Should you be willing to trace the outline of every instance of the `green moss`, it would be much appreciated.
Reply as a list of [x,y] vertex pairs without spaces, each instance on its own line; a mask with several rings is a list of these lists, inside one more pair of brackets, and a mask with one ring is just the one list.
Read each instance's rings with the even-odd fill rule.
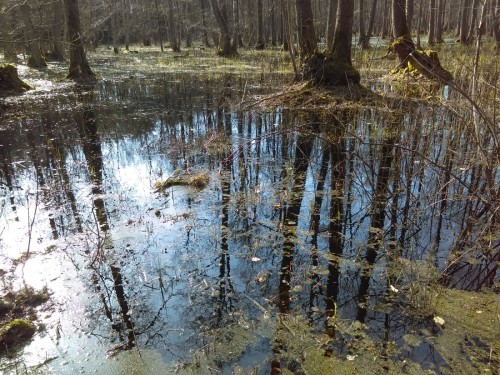
[[500,332],[498,328],[500,324],[500,295],[488,291],[480,293],[446,289],[439,300],[436,313],[445,320],[445,327],[437,337],[431,339],[435,347],[449,364],[454,373],[470,374],[475,373],[495,373],[496,369],[500,368]]
[[33,324],[27,320],[23,319],[15,319],[3,325],[0,329],[0,351],[4,350],[26,341],[30,339],[34,334],[36,330]]

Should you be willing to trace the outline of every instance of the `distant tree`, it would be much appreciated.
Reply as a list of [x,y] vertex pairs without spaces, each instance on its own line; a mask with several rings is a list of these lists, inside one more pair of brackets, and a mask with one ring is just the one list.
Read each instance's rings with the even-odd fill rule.
[[262,0],[257,0],[257,42],[255,46],[255,49],[259,50],[263,50],[265,47],[264,35],[263,14],[263,4]]
[[496,0],[496,6],[495,4],[493,23],[494,37],[495,37],[497,53],[500,51],[500,0]]
[[365,4],[364,0],[359,0],[358,3],[359,9],[358,7],[359,19],[359,35],[358,46],[362,49],[368,49],[369,47],[369,39],[367,39],[367,36],[365,26],[365,17],[364,4]]
[[468,42],[468,32],[469,30],[468,25],[469,9],[471,5],[471,0],[463,0],[462,3],[461,9],[460,30],[460,35],[459,39],[460,43],[465,44],[469,43]]
[[234,50],[235,48],[236,50],[238,46],[242,47],[240,32],[240,21],[239,12],[240,14],[239,7],[239,1],[237,0],[232,0],[233,20],[233,41],[232,41]]
[[203,43],[206,47],[211,47],[210,44],[208,37],[207,27],[206,20],[206,0],[200,0],[201,18],[202,35]]
[[445,0],[436,0],[437,2],[437,10],[435,22],[435,39],[437,43],[443,43],[443,18],[444,12]]
[[168,28],[169,34],[168,32],[171,47],[174,52],[180,52],[180,45],[177,36],[176,24],[174,20],[174,5],[173,0],[168,0]]
[[331,52],[333,49],[333,45],[335,30],[335,24],[337,15],[338,1],[339,0],[329,0],[328,3],[328,9],[327,28],[326,32],[327,40],[326,39],[327,45],[327,50]]
[[411,31],[414,12],[414,0],[406,0],[406,11],[405,11],[407,22],[408,29]]
[[435,44],[435,33],[436,13],[436,0],[430,0],[429,5],[430,3],[430,10],[429,15],[430,13],[429,22],[429,29],[428,40],[427,44],[431,46]]
[[[470,20],[470,24],[468,29],[467,38],[467,43],[472,43],[474,36],[476,33],[476,25],[477,17],[479,6],[479,0],[473,0],[472,8],[472,12]],[[489,0],[484,0],[483,3],[484,3]]]
[[69,71],[67,78],[76,80],[87,79],[95,79],[95,75],[91,69],[86,56],[81,35],[81,27],[78,0],[64,0],[68,38],[69,43],[70,59]]
[[270,21],[271,40],[271,44],[273,47],[277,45],[277,35],[276,22],[275,5],[274,0],[270,0],[270,13],[269,17]]
[[296,6],[299,42],[302,65],[302,78],[316,84],[327,85],[344,85],[350,83],[360,83],[360,76],[358,71],[353,68],[351,56],[353,15],[354,9],[354,5],[352,0],[339,0],[338,12],[332,50],[324,53],[318,51],[312,8],[311,0],[296,0]]
[[51,49],[50,58],[57,61],[63,61],[65,58],[65,53],[63,41],[64,41],[64,8],[61,0],[53,2],[52,6],[53,12],[52,26],[50,31],[51,35]]

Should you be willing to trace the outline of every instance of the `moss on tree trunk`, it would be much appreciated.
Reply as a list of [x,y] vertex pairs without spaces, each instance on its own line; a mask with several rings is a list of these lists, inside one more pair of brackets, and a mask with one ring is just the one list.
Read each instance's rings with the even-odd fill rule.
[[405,72],[414,73],[418,73],[428,78],[446,83],[452,80],[453,78],[452,74],[441,66],[437,52],[430,50],[422,50],[417,48],[409,35],[404,35],[395,40],[390,47],[398,56],[400,61],[400,68]]
[[7,64],[0,66],[0,95],[8,95],[13,94],[22,93],[33,88],[21,80],[18,75],[17,68],[9,64]]

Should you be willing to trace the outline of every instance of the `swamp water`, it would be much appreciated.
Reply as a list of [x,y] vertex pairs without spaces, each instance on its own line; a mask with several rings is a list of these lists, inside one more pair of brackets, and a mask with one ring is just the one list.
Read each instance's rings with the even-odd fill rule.
[[[445,110],[420,104],[398,109],[368,108],[325,113],[243,110],[234,109],[247,85],[230,75],[203,80],[196,73],[155,78],[146,76],[100,81],[92,87],[64,87],[60,92],[28,94],[22,112],[3,121],[0,130],[2,172],[0,233],[1,281],[3,293],[28,287],[48,290],[51,300],[37,309],[38,332],[29,344],[0,359],[1,373],[71,374],[76,373],[121,374],[205,373],[266,374],[279,370],[294,374],[363,373],[458,373],[493,372],[498,360],[491,342],[481,342],[476,331],[466,332],[449,322],[464,308],[472,321],[482,318],[488,340],[498,340],[497,296],[443,290],[439,282],[471,212],[470,185],[475,183],[472,171],[463,169],[469,142],[453,130],[453,116]],[[448,283],[472,290],[483,283],[477,266],[495,270],[493,260],[466,263]],[[207,186],[172,186],[159,192],[158,185],[174,174],[189,177],[200,173],[209,177]],[[437,317],[445,317],[444,329]]]

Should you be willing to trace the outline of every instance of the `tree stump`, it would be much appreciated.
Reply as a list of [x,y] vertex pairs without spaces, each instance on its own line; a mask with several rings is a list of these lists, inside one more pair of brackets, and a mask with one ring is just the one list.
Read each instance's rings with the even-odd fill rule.
[[0,66],[0,95],[8,95],[13,94],[22,93],[33,88],[21,80],[18,75],[17,68],[9,64],[7,64]]

